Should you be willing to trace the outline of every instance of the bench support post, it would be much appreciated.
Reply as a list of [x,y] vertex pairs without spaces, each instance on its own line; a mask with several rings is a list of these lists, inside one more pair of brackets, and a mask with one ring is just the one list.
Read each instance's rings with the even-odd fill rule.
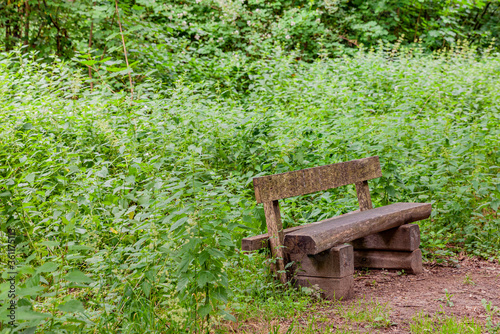
[[321,291],[322,298],[332,299],[341,299],[345,300],[353,297],[353,282],[354,264],[353,247],[350,245],[339,245],[316,255],[298,254],[290,254],[290,258],[296,263],[297,268],[295,280],[295,284],[304,287],[312,287],[317,286]]
[[276,265],[277,275],[282,284],[288,281],[285,267],[288,262],[288,255],[284,248],[284,236],[278,200],[263,203],[268,233],[271,252],[272,256],[276,261]]
[[419,248],[420,242],[420,232],[418,224],[407,224],[399,227],[366,236],[351,242],[354,248],[354,266],[360,268],[391,269],[403,269],[410,274],[419,274],[423,272],[421,252]]
[[373,208],[369,188],[368,181],[359,181],[361,182],[356,182],[355,184],[357,195],[358,200],[360,208],[360,211],[363,211],[368,210]]

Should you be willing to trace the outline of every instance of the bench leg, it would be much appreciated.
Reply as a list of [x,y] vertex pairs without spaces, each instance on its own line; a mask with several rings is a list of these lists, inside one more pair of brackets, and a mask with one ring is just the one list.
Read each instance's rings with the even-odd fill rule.
[[298,286],[315,288],[313,287],[317,286],[321,290],[321,294],[322,298],[331,300],[340,299],[344,300],[352,298],[354,294],[353,290],[354,280],[353,275],[349,275],[341,278],[321,277],[298,276],[295,281]]
[[360,268],[391,269],[396,269],[403,270],[410,274],[419,274],[423,272],[422,261],[422,255],[420,249],[418,249],[412,252],[393,251],[375,250],[354,250],[354,261],[355,267]]
[[393,269],[402,269],[411,274],[419,274],[423,272],[421,252],[419,248],[420,242],[420,232],[417,224],[407,224],[400,227],[377,233],[353,241],[354,251],[354,266],[358,268]]
[[299,286],[310,287],[317,285],[322,291],[322,297],[329,299],[347,299],[353,297],[354,254],[352,245],[341,245],[330,249],[315,255],[299,254],[291,254],[291,260],[295,262],[296,266],[296,272],[295,284]]
[[352,243],[355,250],[378,250],[411,251],[418,249],[420,245],[420,232],[418,224],[407,224],[381,232],[369,235],[363,238],[356,239]]

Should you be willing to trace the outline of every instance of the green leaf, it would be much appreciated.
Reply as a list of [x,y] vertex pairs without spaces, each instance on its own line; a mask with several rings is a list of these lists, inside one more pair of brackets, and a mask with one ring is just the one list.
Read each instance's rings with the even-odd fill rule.
[[151,284],[147,281],[143,281],[141,285],[143,291],[146,297],[149,298],[151,290]]
[[77,312],[83,313],[85,310],[83,305],[81,301],[73,299],[74,300],[70,300],[63,304],[60,304],[57,308],[62,311],[64,312],[68,312],[72,313]]
[[82,272],[79,270],[74,270],[70,272],[65,276],[65,279],[71,282],[78,283],[90,283],[94,282],[94,280],[88,277]]
[[81,64],[87,66],[91,66],[99,62],[95,60],[83,60],[85,61],[80,61]]
[[498,211],[498,207],[500,206],[500,199],[495,199],[497,200],[492,201],[490,205],[491,207],[494,211]]
[[20,297],[29,296],[34,297],[38,296],[40,292],[44,290],[44,287],[40,286],[36,286],[32,287],[21,288],[17,291],[17,295]]
[[180,226],[188,220],[188,217],[186,216],[182,218],[181,218],[178,220],[171,226],[170,231],[173,231],[180,227]]
[[34,126],[30,123],[25,123],[24,125],[23,123],[22,130],[31,130],[33,127]]
[[25,175],[25,180],[31,184],[32,184],[35,178],[36,174],[33,172],[31,173],[26,176]]
[[215,280],[215,276],[212,273],[208,271],[201,271],[198,276],[196,281],[199,287],[201,288],[205,286],[210,282],[212,282]]
[[233,316],[233,315],[228,312],[224,310],[221,310],[221,312],[224,318],[225,319],[229,321],[233,321],[234,322],[238,320]]
[[203,318],[204,317],[208,315],[212,310],[212,307],[210,303],[206,304],[205,304],[198,308],[199,316]]
[[37,268],[36,269],[36,273],[39,273],[52,272],[58,269],[58,264],[51,262],[46,262],[41,266]]
[[33,321],[37,320],[41,320],[49,318],[53,317],[52,316],[51,314],[43,313],[36,312],[32,310],[30,306],[22,306],[24,307],[19,307],[16,313],[16,320]]
[[42,245],[46,245],[44,246],[52,247],[59,246],[60,243],[55,241],[43,241],[39,243]]

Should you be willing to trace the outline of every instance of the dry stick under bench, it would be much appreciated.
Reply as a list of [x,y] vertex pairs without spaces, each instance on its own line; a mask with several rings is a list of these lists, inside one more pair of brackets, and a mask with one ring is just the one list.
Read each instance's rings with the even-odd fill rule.
[[[401,225],[428,218],[431,212],[431,205],[426,203],[398,203],[373,209],[367,180],[382,177],[379,158],[378,156],[257,178],[253,179],[256,199],[259,204],[263,202],[268,232],[263,235],[242,239],[242,249],[248,251],[269,247],[276,262],[277,277],[284,283],[290,279],[291,274],[285,270],[290,261],[297,262],[301,268],[297,272],[296,283],[303,286],[319,285],[324,291],[324,296],[328,298],[349,298],[352,294],[354,265],[376,268],[395,268],[404,269],[411,273],[418,273],[421,269],[421,254],[418,248],[420,242],[418,225],[401,226]],[[314,223],[283,230],[278,200],[338,187],[355,183],[360,210]],[[342,245],[350,241],[353,245]]]

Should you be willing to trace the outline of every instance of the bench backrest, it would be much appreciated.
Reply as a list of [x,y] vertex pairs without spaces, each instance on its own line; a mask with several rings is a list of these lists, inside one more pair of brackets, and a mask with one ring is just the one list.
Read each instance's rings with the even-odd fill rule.
[[258,203],[262,203],[326,190],[338,187],[362,182],[382,176],[379,159],[378,155],[366,158],[311,168],[279,174],[260,177],[253,179],[256,199]]
[[284,248],[284,237],[278,200],[330,189],[354,183],[356,187],[357,195],[361,211],[372,209],[372,204],[367,181],[382,176],[378,155],[367,158],[306,169],[256,178],[253,179],[256,199],[258,203],[263,203],[271,251],[276,260],[276,269],[280,279],[284,284],[288,279],[285,265],[289,262],[289,257]]

